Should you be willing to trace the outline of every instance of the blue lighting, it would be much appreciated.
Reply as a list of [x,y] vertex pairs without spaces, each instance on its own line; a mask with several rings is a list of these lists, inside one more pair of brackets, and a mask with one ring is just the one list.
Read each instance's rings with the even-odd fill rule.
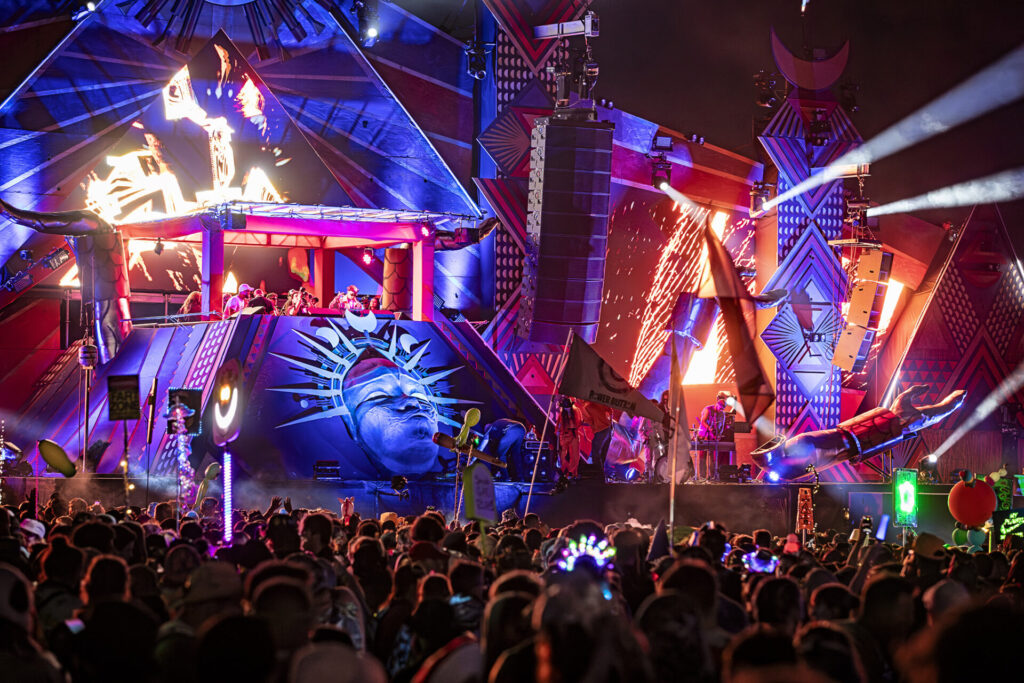
[[769,471],[767,475],[768,480],[772,482],[777,482],[780,480],[780,476],[777,472],[773,471]]

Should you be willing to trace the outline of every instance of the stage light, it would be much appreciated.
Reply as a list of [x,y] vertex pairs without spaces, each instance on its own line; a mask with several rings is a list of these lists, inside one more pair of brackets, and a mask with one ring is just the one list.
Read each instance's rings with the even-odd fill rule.
[[159,256],[164,250],[164,246],[162,242],[162,239],[158,237],[153,248],[153,253]]
[[1024,45],[1015,50],[887,129],[866,143],[842,156],[834,163],[765,204],[765,210],[840,177],[836,167],[852,164],[873,163],[1012,102],[1024,96]]
[[673,149],[673,140],[671,136],[665,135],[661,135],[655,134],[652,140],[651,152],[671,152]]
[[377,0],[354,0],[352,8],[356,15],[357,19],[361,46],[368,48],[373,47],[379,36],[379,20]]
[[813,119],[809,122],[808,129],[808,140],[812,146],[823,146],[828,143],[831,136],[831,125],[825,116],[825,111],[820,109],[813,112]]
[[18,251],[18,255],[22,260],[31,262],[33,259],[33,251],[30,249],[22,249]]
[[233,540],[232,512],[233,508],[233,488],[232,455],[226,447],[223,454],[222,470],[223,482],[223,540],[225,544],[231,544]]
[[757,91],[757,95],[755,99],[757,106],[765,108],[773,108],[777,106],[779,102],[777,91],[778,75],[774,73],[770,74],[761,70],[753,76],[754,87]]
[[22,271],[9,278],[4,284],[4,288],[15,293],[19,293],[30,287],[33,282],[33,276],[27,271]]
[[652,158],[652,172],[651,185],[665,193],[671,186],[671,177],[672,167],[671,162],[667,161],[663,154]]
[[1013,201],[1024,197],[1024,166],[1016,169],[1001,172],[990,176],[953,185],[910,198],[870,208],[866,212],[869,217],[920,210],[934,209]]
[[859,85],[851,81],[846,81],[840,85],[840,104],[848,113],[855,113],[859,111],[859,106],[857,102],[856,95],[859,90]]
[[65,263],[70,260],[70,252],[64,248],[60,248],[48,254],[43,260],[43,266],[51,270],[55,270]]
[[780,480],[780,476],[778,472],[773,471],[769,471],[767,475],[768,480],[772,482],[777,482]]
[[895,506],[895,525],[905,527],[916,527],[918,514],[918,471],[913,469],[896,469],[893,474],[893,487]]
[[938,456],[937,455],[933,453],[934,454],[929,454],[926,458],[927,462],[931,464],[935,464],[938,460]]
[[487,46],[475,38],[464,46],[464,50],[467,60],[467,74],[476,80],[485,80],[487,73]]
[[362,260],[365,265],[369,265],[373,262],[374,254],[373,249],[369,248],[364,248],[362,254]]

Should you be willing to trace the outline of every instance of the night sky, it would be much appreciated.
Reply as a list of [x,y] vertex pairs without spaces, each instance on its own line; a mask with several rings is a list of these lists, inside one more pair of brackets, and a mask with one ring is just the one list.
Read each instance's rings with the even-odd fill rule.
[[[601,34],[593,45],[602,71],[595,97],[614,100],[615,106],[682,132],[696,132],[712,143],[753,157],[756,153],[751,131],[753,115],[765,112],[754,106],[752,75],[760,69],[775,70],[770,48],[770,30],[773,25],[784,43],[800,57],[804,36],[797,0],[595,0],[592,6],[601,18]],[[807,11],[811,44],[832,54],[846,39],[850,39],[850,60],[844,75],[859,84],[859,111],[850,116],[864,138],[869,139],[1024,42],[1024,2],[1013,0],[812,0]],[[874,164],[865,189],[872,200],[883,203],[1024,165],[1024,99]],[[1000,206],[1019,254],[1024,252],[1024,200]],[[933,223],[964,220],[970,207],[918,213]]]

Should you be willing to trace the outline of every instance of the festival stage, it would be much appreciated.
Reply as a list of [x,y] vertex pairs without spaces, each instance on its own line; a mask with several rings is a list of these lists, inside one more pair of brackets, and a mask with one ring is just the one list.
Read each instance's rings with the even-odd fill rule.
[[[421,482],[409,484],[407,496],[399,497],[387,481],[332,482],[311,480],[237,482],[235,492],[236,507],[265,510],[273,496],[291,497],[293,507],[338,509],[338,498],[355,497],[356,510],[366,518],[391,511],[404,515],[419,514],[432,505],[450,517],[456,507],[453,482]],[[764,527],[779,535],[793,531],[799,490],[808,484],[710,483],[677,486],[676,524],[695,527],[711,519],[722,523],[731,530],[746,531]],[[577,519],[594,519],[606,524],[634,518],[641,523],[653,525],[668,517],[669,486],[665,484],[606,484],[596,480],[580,480],[559,492],[550,484],[535,486],[529,508],[552,526],[563,526]],[[836,484],[823,482],[814,497],[817,528],[845,531],[865,514],[876,520],[892,509],[892,485],[879,483]],[[87,475],[68,479],[45,477],[38,479],[40,501],[45,501],[55,487],[66,500],[90,490],[103,505],[124,504],[124,480],[114,475]],[[927,531],[947,539],[955,525],[946,503],[951,485],[920,485],[919,531]],[[521,482],[496,482],[495,489],[498,511],[514,508],[519,516],[526,512],[529,484]],[[174,496],[173,481],[166,477],[151,477],[151,500],[165,500]],[[129,478],[136,488],[128,495],[131,505],[146,505],[146,478]],[[36,486],[36,478],[6,478],[10,490],[19,495]],[[221,496],[218,484],[211,487],[210,495]],[[1024,506],[1024,500],[1017,496],[1013,507]],[[889,540],[897,539],[891,530]]]

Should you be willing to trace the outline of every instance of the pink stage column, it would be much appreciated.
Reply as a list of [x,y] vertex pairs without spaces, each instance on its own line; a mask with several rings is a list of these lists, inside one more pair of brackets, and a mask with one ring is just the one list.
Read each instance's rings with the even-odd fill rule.
[[320,300],[319,306],[326,307],[331,302],[335,295],[335,266],[336,250],[324,248],[314,250],[314,282],[315,294]]
[[202,234],[202,266],[201,270],[202,286],[202,311],[204,319],[209,319],[211,312],[220,311],[222,306],[224,271],[224,235],[220,225],[205,225]]
[[434,309],[433,299],[434,247],[432,241],[425,240],[412,243],[413,261],[413,298],[412,319],[419,321],[432,321]]

